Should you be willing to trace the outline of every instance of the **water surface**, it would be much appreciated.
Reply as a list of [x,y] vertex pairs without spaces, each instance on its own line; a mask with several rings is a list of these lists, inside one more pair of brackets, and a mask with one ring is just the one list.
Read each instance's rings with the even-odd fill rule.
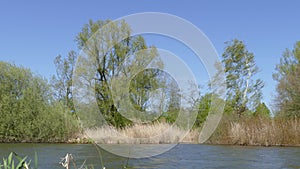
[[[111,154],[93,145],[77,144],[0,144],[0,158],[6,156],[13,151],[22,156],[28,156],[32,160],[36,151],[38,155],[39,169],[62,169],[63,167],[59,165],[60,158],[65,156],[67,153],[71,153],[75,159],[78,166],[85,162],[88,165],[92,165],[96,168],[101,168],[103,164],[108,169],[112,168],[117,169],[125,165],[130,166],[127,168],[148,168],[169,169],[208,168],[242,168],[247,169],[258,168],[283,169],[281,168],[300,169],[300,147],[253,147],[231,146],[200,145],[180,144],[166,153],[158,155],[154,157],[139,159],[129,159]],[[150,145],[155,149],[156,145]],[[120,145],[118,148],[122,148]]]

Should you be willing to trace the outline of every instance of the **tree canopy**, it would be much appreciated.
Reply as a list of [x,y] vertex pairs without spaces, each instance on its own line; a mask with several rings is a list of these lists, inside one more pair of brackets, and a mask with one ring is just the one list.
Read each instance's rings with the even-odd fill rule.
[[[121,115],[115,103],[112,92],[120,93],[112,90],[111,85],[114,81],[112,80],[117,77],[133,77],[130,85],[131,99],[132,104],[138,109],[142,111],[146,110],[145,106],[150,96],[150,92],[158,88],[159,82],[160,71],[154,69],[144,70],[140,72],[136,72],[139,67],[149,64],[151,60],[155,59],[158,55],[155,47],[148,47],[143,37],[141,36],[131,36],[131,31],[129,26],[125,21],[116,22],[106,21],[91,21],[83,27],[81,31],[76,38],[79,49],[82,49],[83,53],[80,58],[81,70],[77,70],[77,74],[81,74],[87,82],[87,84],[91,84],[91,80],[95,86],[96,99],[100,110],[105,119],[108,123],[117,127],[123,127],[128,124],[129,124],[132,119],[128,120]],[[96,71],[95,76],[88,73],[92,69]],[[161,67],[164,66],[157,59],[155,63]],[[125,79],[119,79],[118,82],[124,82]],[[88,62],[89,66],[83,64]],[[121,92],[128,89],[123,88]],[[121,89],[123,86],[119,86]]]
[[257,107],[261,100],[262,95],[261,90],[264,85],[261,79],[255,79],[255,76],[258,72],[258,68],[255,63],[254,54],[248,51],[244,42],[236,39],[226,43],[227,46],[222,56],[223,58],[222,62],[224,66],[226,78],[227,90],[228,88],[227,95],[227,100],[230,104],[230,105],[238,115],[241,115],[248,110]]
[[293,117],[300,117],[300,43],[299,41],[293,46],[295,47],[291,50],[287,49],[286,50],[283,54],[279,64],[276,67],[276,71],[273,75],[274,81],[275,79],[278,83],[276,90],[277,88],[277,96],[275,100],[275,104],[277,105],[278,110],[278,115],[282,116]]

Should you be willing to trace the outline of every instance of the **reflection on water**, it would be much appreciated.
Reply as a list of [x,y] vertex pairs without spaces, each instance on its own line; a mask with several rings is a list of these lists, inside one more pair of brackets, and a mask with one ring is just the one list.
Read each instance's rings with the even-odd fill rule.
[[175,147],[177,145],[175,144],[118,144],[114,145],[110,144],[104,144],[100,145],[100,147],[107,151],[112,153],[123,157],[136,158],[146,158],[158,155],[162,153],[162,152],[166,152]]
[[[169,151],[163,154],[149,158],[137,159],[130,159],[113,155],[93,145],[71,144],[0,144],[0,160],[3,156],[7,156],[12,150],[22,156],[28,156],[32,159],[36,151],[38,154],[39,168],[44,169],[59,169],[63,168],[59,164],[60,158],[64,156],[67,153],[72,153],[78,165],[82,164],[86,159],[86,164],[92,165],[96,168],[101,168],[102,165],[100,156],[101,158],[102,156],[103,164],[107,169],[114,168],[122,168],[122,166],[127,165],[131,168],[159,168],[163,169],[174,168],[180,168],[184,169],[191,168],[254,168],[289,168],[293,169],[300,168],[300,147],[252,147],[230,146],[195,145],[183,144],[178,145]],[[114,150],[122,149],[126,150],[122,145],[108,145]],[[144,145],[148,148],[152,147],[154,151],[162,145]]]

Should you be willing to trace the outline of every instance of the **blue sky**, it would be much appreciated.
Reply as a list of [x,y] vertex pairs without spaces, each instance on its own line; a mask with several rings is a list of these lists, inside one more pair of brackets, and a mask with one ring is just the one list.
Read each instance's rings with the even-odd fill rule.
[[97,20],[112,19],[116,19],[123,16],[139,12],[162,12],[176,15],[189,21],[195,25],[204,32],[211,41],[220,55],[224,52],[225,42],[235,38],[245,41],[248,50],[255,54],[257,64],[260,69],[259,77],[265,81],[265,88],[263,89],[264,99],[269,106],[274,95],[276,82],[272,81],[272,74],[285,48],[292,48],[294,43],[300,39],[300,24],[299,20],[300,16],[300,1],[294,0],[285,1],[281,0],[275,1],[268,0],[262,1],[254,0],[250,1],[230,0],[225,1],[217,0],[137,0],[128,0],[124,1],[120,0],[91,1],[64,1],[54,0],[45,2],[41,1],[11,1],[5,0],[0,2],[0,60],[12,62],[29,68],[33,71],[42,75],[48,78],[55,73],[53,61],[58,54],[65,56],[71,50],[77,51],[75,37],[85,23],[90,19]]

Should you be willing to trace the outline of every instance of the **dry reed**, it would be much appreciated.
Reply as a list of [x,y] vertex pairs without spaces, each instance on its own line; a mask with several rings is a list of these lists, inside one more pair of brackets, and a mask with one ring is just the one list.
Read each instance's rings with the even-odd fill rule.
[[[216,144],[245,145],[274,146],[300,146],[300,119],[269,118],[263,117],[246,117],[235,119],[231,117],[224,116],[218,128],[210,139],[205,143]],[[151,124],[137,124],[121,129],[116,129],[110,126],[104,126],[100,128],[86,130],[86,134],[92,138],[96,143],[105,144],[157,144],[180,143],[198,143],[199,129],[192,130],[187,134],[185,136],[185,131],[177,127],[164,122],[159,122]]]
[[295,119],[274,118],[274,119],[270,118],[260,117],[253,117],[249,118],[245,117],[234,121],[229,121],[226,117],[220,125],[218,129],[217,136],[212,137],[209,142],[216,144],[225,144],[248,145],[271,146],[300,146],[300,119],[295,118]]
[[104,126],[100,128],[93,129],[89,129],[85,131],[88,136],[94,139],[95,143],[106,144],[159,144],[176,143],[184,141],[185,142],[193,142],[197,141],[197,131],[190,132],[183,140],[181,136],[184,136],[186,132],[178,127],[170,125],[171,124],[160,122],[145,125],[143,124],[136,124],[132,126],[129,126],[123,129],[116,129],[110,126]]

